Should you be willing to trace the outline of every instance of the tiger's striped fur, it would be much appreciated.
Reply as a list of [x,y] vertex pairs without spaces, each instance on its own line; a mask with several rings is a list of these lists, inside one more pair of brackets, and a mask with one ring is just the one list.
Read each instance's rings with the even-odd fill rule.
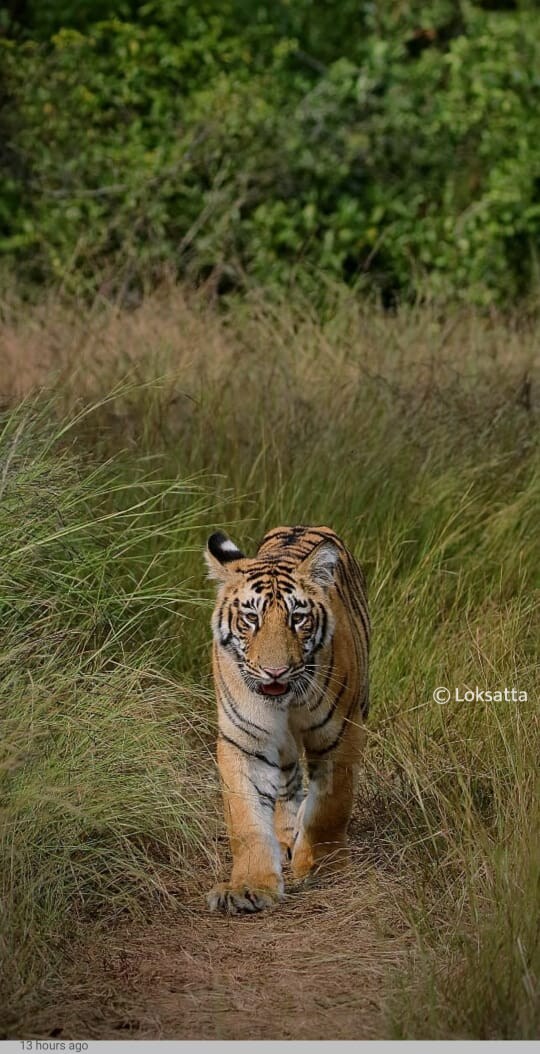
[[282,857],[290,858],[294,877],[301,880],[317,869],[342,867],[347,858],[347,829],[353,805],[356,772],[364,739],[363,721],[368,711],[368,665],[370,629],[364,576],[354,557],[331,528],[298,526],[276,528],[266,534],[254,558],[248,558],[221,532],[210,537],[206,557],[211,576],[220,582],[213,618],[213,665],[219,724],[217,754],[233,858],[231,880],[214,888],[208,896],[210,908],[234,914],[259,910],[279,899],[283,892]]

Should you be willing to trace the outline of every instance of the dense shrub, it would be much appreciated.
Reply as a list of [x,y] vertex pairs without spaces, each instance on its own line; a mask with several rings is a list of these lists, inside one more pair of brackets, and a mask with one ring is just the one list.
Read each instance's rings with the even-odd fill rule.
[[144,6],[123,4],[116,20],[91,22],[88,10],[101,17],[100,5],[86,5],[84,19],[72,4],[49,5],[47,17],[37,9],[25,32],[3,44],[5,79],[3,187],[0,197],[0,251],[23,266],[29,278],[108,288],[151,280],[165,265],[197,279],[214,272],[234,285],[245,279],[288,282],[292,268],[313,274],[316,270],[377,287],[388,298],[429,290],[487,303],[526,294],[535,279],[535,248],[540,230],[540,14],[449,3],[413,4],[399,17],[380,4],[341,5],[336,19],[325,7],[314,14],[307,2],[251,13],[244,2],[189,4],[157,0]]

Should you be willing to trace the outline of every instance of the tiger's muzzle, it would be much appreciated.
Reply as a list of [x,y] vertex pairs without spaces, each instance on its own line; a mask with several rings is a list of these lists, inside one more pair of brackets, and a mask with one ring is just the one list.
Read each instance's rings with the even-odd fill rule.
[[258,680],[258,692],[263,695],[271,697],[277,697],[284,696],[293,690],[293,686],[292,682],[302,674],[303,668],[288,666],[289,667],[272,668],[268,667],[260,669]]

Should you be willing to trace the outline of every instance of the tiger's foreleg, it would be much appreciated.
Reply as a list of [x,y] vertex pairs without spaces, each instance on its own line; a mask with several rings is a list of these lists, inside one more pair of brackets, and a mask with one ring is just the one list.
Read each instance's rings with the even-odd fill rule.
[[322,870],[328,872],[340,870],[349,863],[347,831],[352,812],[356,780],[356,770],[354,765],[327,761],[311,766],[311,776],[307,795],[298,816],[297,830],[292,859],[293,875],[298,879],[304,878],[311,872]]
[[279,795],[276,804],[275,830],[280,845],[283,863],[291,859],[297,823],[297,817],[304,798],[302,771],[298,761],[291,772],[283,772],[281,778]]
[[231,914],[252,913],[270,906],[282,897],[284,885],[281,871],[280,848],[274,828],[275,806],[279,790],[279,770],[254,757],[250,757],[224,739],[219,739],[217,752],[222,788],[225,816],[229,834],[233,863],[230,880],[214,887],[207,896],[210,910]]
[[350,862],[347,832],[353,808],[356,788],[358,767],[365,740],[365,729],[359,720],[348,720],[344,735],[328,755],[321,757],[314,748],[306,747],[309,777],[309,784],[306,798],[299,812],[292,861],[293,874],[297,878],[304,878],[311,872],[340,870]]

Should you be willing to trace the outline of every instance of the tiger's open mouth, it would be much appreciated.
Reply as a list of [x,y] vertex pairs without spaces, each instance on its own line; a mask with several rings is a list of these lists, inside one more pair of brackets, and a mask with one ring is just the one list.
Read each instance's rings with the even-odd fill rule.
[[273,681],[268,683],[260,684],[259,689],[260,693],[269,696],[280,696],[286,693],[290,687],[288,683],[277,681]]

